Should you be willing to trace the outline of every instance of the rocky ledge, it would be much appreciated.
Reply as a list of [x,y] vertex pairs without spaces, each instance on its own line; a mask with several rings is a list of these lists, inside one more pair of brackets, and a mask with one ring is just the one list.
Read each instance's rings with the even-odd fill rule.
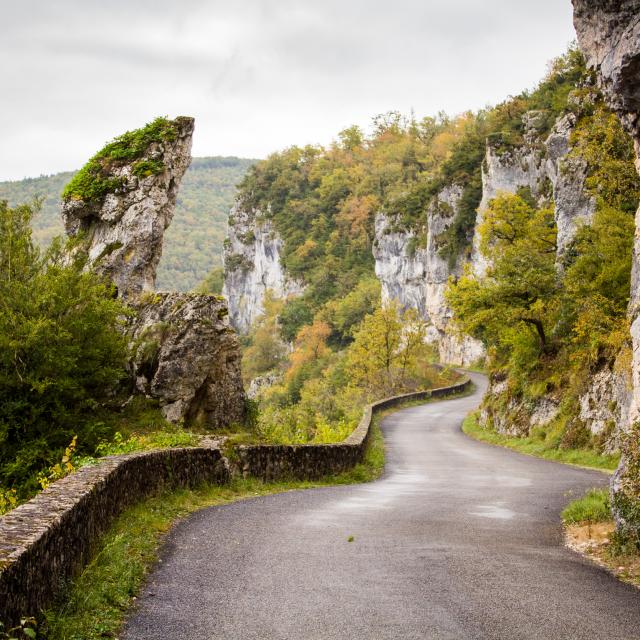
[[243,421],[245,408],[241,371],[241,358],[237,336],[229,325],[227,307],[224,299],[216,296],[173,293],[157,293],[142,296],[132,304],[137,314],[130,331],[132,353],[131,372],[137,392],[159,400],[163,413],[168,420],[175,422],[197,423],[210,428],[220,427]]

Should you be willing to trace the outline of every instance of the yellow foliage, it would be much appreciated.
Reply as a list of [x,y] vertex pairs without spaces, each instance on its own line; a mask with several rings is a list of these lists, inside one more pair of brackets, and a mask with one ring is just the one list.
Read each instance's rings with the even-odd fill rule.
[[77,434],[72,440],[65,450],[60,462],[49,468],[48,471],[38,474],[38,481],[42,489],[46,489],[51,483],[66,476],[75,471],[74,456],[77,446]]

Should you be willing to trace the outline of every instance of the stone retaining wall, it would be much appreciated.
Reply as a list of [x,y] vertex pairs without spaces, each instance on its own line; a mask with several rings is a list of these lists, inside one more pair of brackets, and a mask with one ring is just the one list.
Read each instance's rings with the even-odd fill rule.
[[373,415],[381,411],[401,404],[408,401],[443,397],[464,391],[471,385],[471,381],[466,378],[459,383],[451,386],[397,396],[382,400],[366,407],[359,425],[349,437],[342,442],[329,444],[279,445],[245,445],[236,447],[235,452],[237,456],[236,469],[245,476],[254,476],[269,482],[288,479],[311,480],[349,470],[363,459]]
[[204,482],[227,482],[229,475],[228,464],[218,448],[206,447],[175,448],[107,457],[97,465],[85,467],[57,482],[31,500],[0,518],[0,620],[13,624],[22,616],[35,614],[50,604],[60,593],[66,582],[87,563],[97,540],[126,507],[165,488],[196,486]]
[[[0,518],[0,620],[13,625],[21,616],[34,615],[51,604],[63,591],[66,583],[89,561],[96,542],[125,508],[163,489],[178,487],[193,487],[205,482],[222,484],[229,480],[229,464],[213,441],[208,445],[203,441],[200,447],[168,449],[106,457],[98,465],[85,467],[52,485],[33,499]],[[466,390],[472,382],[466,379],[456,385],[389,398],[367,406],[359,425],[349,437],[341,443],[321,445],[252,445],[236,447],[237,469],[245,475],[251,475],[270,481],[287,478],[312,479],[348,470],[363,459],[373,415],[385,409],[399,405],[407,401],[442,397]]]

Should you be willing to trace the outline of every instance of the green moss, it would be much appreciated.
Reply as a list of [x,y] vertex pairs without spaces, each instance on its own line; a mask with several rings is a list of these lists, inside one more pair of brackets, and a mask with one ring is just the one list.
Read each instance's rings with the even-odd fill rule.
[[163,162],[155,160],[141,160],[134,163],[132,170],[133,174],[140,178],[144,178],[161,173],[164,169],[165,166]]
[[[90,159],[65,187],[62,193],[62,200],[82,200],[86,202],[99,202],[108,194],[121,188],[125,182],[125,178],[113,176],[113,170],[142,157],[153,143],[169,142],[175,140],[177,133],[177,122],[160,117],[140,129],[127,132],[116,138]],[[158,161],[149,160],[137,162],[134,166],[134,174],[142,177],[160,172],[164,165]]]

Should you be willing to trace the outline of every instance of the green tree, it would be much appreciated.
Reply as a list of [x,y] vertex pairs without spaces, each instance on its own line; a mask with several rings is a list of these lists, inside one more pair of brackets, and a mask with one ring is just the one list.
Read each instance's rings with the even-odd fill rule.
[[479,278],[469,270],[456,282],[451,283],[446,296],[454,311],[457,323],[463,331],[483,341],[488,348],[496,350],[504,357],[513,357],[513,364],[526,362],[533,352],[535,362],[538,353],[552,350],[551,331],[556,317],[559,292],[555,260],[556,230],[552,208],[534,210],[520,195],[501,194],[490,203],[480,230],[482,251],[490,261],[486,274]]
[[283,307],[283,302],[274,296],[272,290],[267,290],[263,304],[264,311],[255,321],[248,337],[248,344],[244,351],[242,365],[244,378],[247,382],[260,375],[280,369],[286,358],[287,348],[280,336],[279,316]]
[[24,497],[36,488],[35,472],[56,462],[75,434],[84,451],[90,451],[105,434],[105,426],[94,415],[103,402],[107,402],[124,373],[126,350],[121,324],[126,313],[123,306],[114,297],[112,286],[83,270],[81,261],[70,262],[59,241],[42,254],[31,239],[31,220],[38,205],[23,205],[12,208],[0,201],[0,483],[6,486],[15,485]]

